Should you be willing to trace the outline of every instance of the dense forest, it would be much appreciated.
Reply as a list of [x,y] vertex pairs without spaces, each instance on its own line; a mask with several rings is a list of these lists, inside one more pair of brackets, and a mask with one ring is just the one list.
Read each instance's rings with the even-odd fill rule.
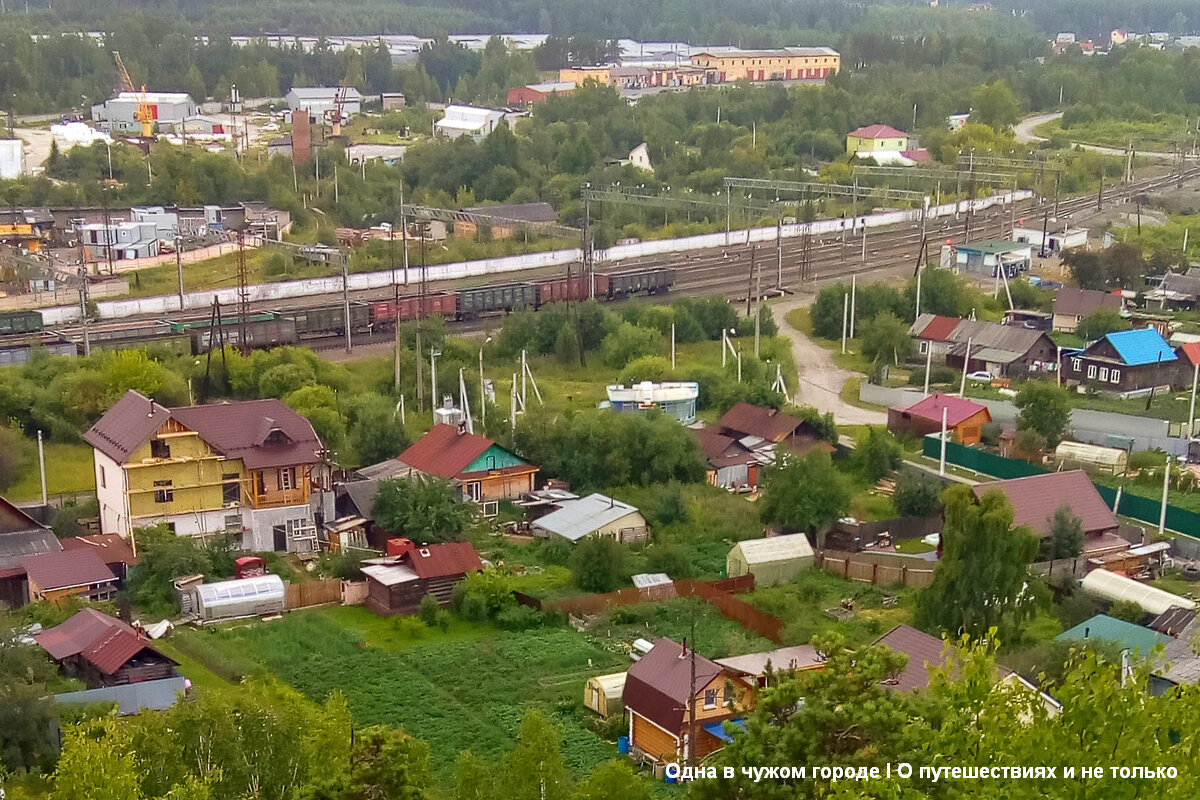
[[[673,0],[649,5],[631,0],[615,0],[600,4],[585,0],[424,0],[412,2],[381,0],[278,0],[242,4],[233,0],[28,0],[6,0],[3,4],[11,16],[24,15],[39,29],[103,29],[116,14],[160,12],[203,26],[207,31],[241,33],[350,34],[381,33],[431,36],[440,33],[545,33],[747,45],[827,43],[832,36],[863,27],[905,34],[913,30],[930,31],[966,13],[967,0],[946,0],[931,10],[926,0],[746,0],[735,5],[714,0]],[[1200,0],[999,0],[993,13],[970,12],[971,16],[992,27],[1019,21],[1045,35],[1071,30],[1084,38],[1104,38],[1113,28],[1186,34],[1200,25]]]

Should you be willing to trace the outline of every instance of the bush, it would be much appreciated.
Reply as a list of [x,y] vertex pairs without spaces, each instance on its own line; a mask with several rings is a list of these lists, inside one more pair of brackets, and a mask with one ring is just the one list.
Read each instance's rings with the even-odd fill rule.
[[584,591],[599,593],[611,591],[619,587],[626,577],[625,564],[626,553],[624,547],[613,538],[606,536],[591,536],[576,544],[575,551],[570,560],[570,564],[576,585]]
[[517,631],[527,630],[541,626],[543,622],[542,615],[535,609],[529,606],[515,605],[505,609],[496,615],[495,624],[504,630]]
[[[957,385],[960,381],[961,372],[947,366],[931,366],[929,381],[931,386],[942,384]],[[923,366],[913,370],[910,374],[908,380],[909,386],[924,386],[925,372]]]
[[396,632],[401,636],[407,638],[421,638],[425,636],[428,627],[417,617],[411,616],[400,616],[396,618],[395,625]]
[[648,571],[665,573],[674,579],[693,577],[694,569],[688,554],[682,547],[676,544],[656,545],[649,549],[646,560]]
[[436,598],[431,594],[427,594],[420,600],[419,611],[419,616],[421,620],[425,625],[430,627],[434,626],[437,622],[440,606]]
[[990,446],[998,446],[1004,429],[1003,424],[998,422],[988,422],[981,425],[981,439],[983,444]]
[[899,514],[903,516],[927,516],[941,508],[941,494],[944,488],[943,481],[921,470],[909,467],[902,470],[897,479],[893,500]]
[[569,541],[558,536],[553,536],[542,541],[539,546],[539,553],[542,560],[551,565],[563,566],[567,565],[573,552],[573,546]]
[[1109,609],[1108,615],[1114,618],[1138,624],[1140,624],[1146,615],[1144,610],[1137,602],[1130,600],[1116,600]]

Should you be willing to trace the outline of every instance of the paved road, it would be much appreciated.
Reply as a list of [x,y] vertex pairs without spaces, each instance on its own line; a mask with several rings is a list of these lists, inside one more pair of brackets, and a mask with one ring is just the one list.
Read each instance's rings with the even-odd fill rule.
[[[1035,128],[1045,123],[1062,117],[1064,112],[1054,112],[1032,115],[1021,120],[1014,128],[1014,134],[1018,142],[1029,143],[1039,143],[1048,140],[1034,133]],[[1127,154],[1124,149],[1073,142],[1074,145],[1083,149],[1107,155],[1114,155],[1123,156]],[[1136,155],[1145,157],[1165,159],[1171,159],[1175,157],[1172,153],[1145,151],[1138,151]]]
[[836,366],[829,352],[786,323],[785,316],[792,309],[809,305],[812,300],[811,296],[785,300],[772,306],[773,317],[778,321],[780,332],[792,341],[794,357],[799,373],[799,386],[794,398],[796,405],[812,405],[822,412],[833,412],[836,422],[844,424],[886,424],[886,415],[881,412],[863,409],[845,404],[840,400],[840,392],[847,379],[859,375]]

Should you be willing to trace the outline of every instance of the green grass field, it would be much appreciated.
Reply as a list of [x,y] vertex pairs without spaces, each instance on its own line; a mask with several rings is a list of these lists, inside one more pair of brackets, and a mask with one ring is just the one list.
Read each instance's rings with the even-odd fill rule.
[[456,753],[468,748],[490,761],[512,748],[522,715],[528,707],[538,706],[551,715],[564,731],[563,751],[569,767],[578,777],[616,753],[616,748],[591,729],[592,714],[582,707],[582,689],[587,677],[626,668],[629,659],[603,648],[568,627],[511,634],[456,621],[445,634],[432,628],[416,637],[413,619],[381,619],[360,607],[338,607],[295,612],[273,622],[241,624],[231,628],[181,632],[203,640],[202,648],[213,656],[254,662],[319,702],[336,690],[344,694],[358,725],[387,724],[428,740],[443,784],[451,778]]
[[[94,491],[95,477],[91,447],[83,444],[54,443],[44,443],[47,478],[47,491],[50,496]],[[34,450],[34,458],[19,480],[5,492],[5,496],[14,501],[40,500],[41,489],[37,458]]]

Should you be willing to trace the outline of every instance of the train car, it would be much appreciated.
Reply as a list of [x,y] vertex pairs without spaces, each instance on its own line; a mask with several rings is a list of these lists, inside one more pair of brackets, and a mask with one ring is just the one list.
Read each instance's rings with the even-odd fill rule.
[[[292,321],[296,335],[300,341],[345,334],[345,307],[340,303],[335,305],[278,312],[278,317]],[[366,303],[357,301],[350,304],[350,324],[352,333],[365,333],[371,329],[370,306]]]
[[[249,319],[246,324],[246,343],[249,347],[257,349],[296,344],[298,339],[294,320],[277,317],[273,314],[259,314]],[[220,346],[222,342],[229,346],[240,346],[242,343],[240,322],[236,318],[229,321],[223,320],[219,327],[211,325],[209,320],[202,324],[190,323],[181,323],[190,338],[192,354],[202,354]]]
[[458,317],[462,319],[473,319],[483,315],[510,311],[521,308],[536,308],[538,302],[536,284],[527,282],[516,282],[505,284],[483,286],[459,290],[458,295]]
[[[398,318],[402,321],[416,319],[422,304],[418,295],[406,295],[395,299],[375,301],[370,304],[370,321],[376,329],[385,329],[393,326]],[[442,316],[449,319],[454,319],[458,311],[458,297],[455,293],[435,292],[425,295],[423,313],[419,316]]]
[[23,364],[31,360],[36,352],[45,352],[54,355],[77,356],[77,350],[74,343],[62,337],[47,336],[31,338],[20,342],[13,342],[0,345],[0,366],[6,366]]
[[[537,283],[539,306],[552,302],[575,301],[585,301],[594,295],[590,290],[591,284],[587,275],[576,275],[571,277],[569,281],[566,277],[543,280]],[[602,274],[593,275],[595,289],[594,296],[598,298],[607,298],[609,291],[609,276]]]
[[22,334],[37,333],[43,331],[43,319],[40,312],[33,310],[20,310],[0,313],[0,336]]
[[628,295],[643,292],[652,295],[668,292],[675,281],[675,269],[656,268],[641,268],[605,273],[609,282],[607,296],[611,299],[620,299]]
[[[177,354],[187,354],[192,352],[191,339],[187,333],[173,330],[170,323],[160,320],[146,320],[115,323],[102,323],[88,326],[88,346],[93,350],[112,350],[150,347],[161,348]],[[75,327],[68,336],[82,354],[84,348],[82,328]]]

